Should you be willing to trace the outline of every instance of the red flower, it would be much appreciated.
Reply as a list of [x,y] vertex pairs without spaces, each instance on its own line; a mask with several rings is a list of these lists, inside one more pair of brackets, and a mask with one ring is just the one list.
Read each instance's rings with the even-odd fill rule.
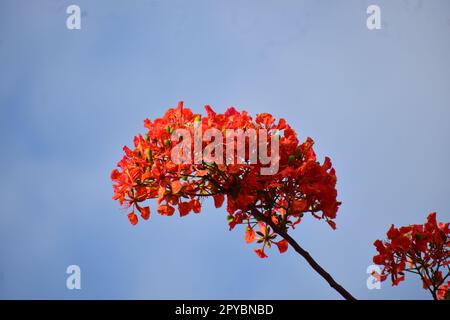
[[192,201],[192,206],[194,213],[200,213],[201,211],[201,205],[200,201],[196,199]]
[[150,208],[148,207],[137,207],[140,213],[141,213],[141,217],[145,220],[148,220],[150,216]]
[[183,186],[180,182],[179,180],[176,180],[171,183],[172,193],[174,194],[178,194],[181,190]]
[[[176,207],[182,216],[189,214],[191,210],[200,214],[202,205],[201,198],[212,197],[216,208],[222,207],[226,199],[229,226],[231,230],[237,225],[243,224],[252,228],[261,221],[254,215],[255,211],[264,216],[281,230],[293,229],[306,215],[325,220],[333,230],[336,226],[334,221],[340,204],[337,200],[336,176],[330,160],[327,156],[321,165],[313,149],[314,142],[310,137],[301,143],[293,129],[282,119],[276,120],[271,114],[261,113],[254,119],[245,111],[239,111],[231,107],[223,113],[217,113],[209,106],[205,106],[206,115],[195,114],[180,102],[176,108],[170,108],[161,119],[144,119],[145,134],[134,136],[132,148],[125,146],[123,157],[111,174],[114,192],[113,199],[118,200],[121,205],[139,210],[143,219],[148,219],[150,215],[149,207],[141,208],[139,204],[149,199],[155,199],[158,205],[157,212],[162,215],[172,216]],[[224,139],[215,143],[223,149],[223,159],[227,159],[227,151],[231,150],[235,162],[198,161],[196,152],[188,152],[182,146],[188,149],[196,144],[193,138],[189,144],[189,136],[194,137],[194,128],[200,128],[204,132],[210,129],[223,134]],[[276,141],[279,148],[278,156],[273,159],[279,170],[266,175],[260,170],[268,166],[257,157],[255,162],[250,161],[256,151],[249,148],[243,148],[235,143],[237,132],[247,133],[246,143],[253,131],[258,142],[263,137],[261,132],[265,132],[268,155],[271,147]],[[280,252],[284,252],[287,247],[283,240],[277,241],[275,230],[268,230],[268,225],[263,224],[267,234],[258,238],[263,248],[276,244]],[[255,231],[246,231],[246,242],[257,237]],[[172,156],[172,152],[190,161],[176,161]],[[211,141],[201,141],[201,149],[205,150]],[[137,216],[132,216],[131,223],[137,224]],[[181,133],[187,134],[186,140]]]
[[[396,285],[405,279],[405,272],[414,273],[419,275],[423,284],[423,288],[428,290],[432,293],[434,298],[437,298],[441,286],[446,278],[450,276],[448,267],[446,268],[450,263],[450,256],[449,223],[437,223],[436,218],[436,213],[430,213],[426,223],[422,225],[413,225],[396,228],[392,224],[387,233],[387,241],[378,240],[374,242],[378,254],[373,257],[373,263],[383,266],[382,275],[382,281],[390,274],[392,285]],[[443,271],[447,272],[445,276],[442,275]]]
[[269,257],[265,254],[263,249],[254,249],[254,252],[261,258],[266,258]]
[[180,216],[182,217],[188,214],[192,209],[192,203],[190,202],[180,202],[178,205],[179,213],[180,211]]
[[213,195],[214,203],[216,208],[220,208],[222,205],[224,201],[224,196],[223,194]]
[[288,247],[288,242],[286,240],[282,240],[278,242],[276,242],[276,244],[278,248],[280,253],[283,253],[287,251]]
[[132,225],[136,225],[138,221],[137,215],[133,212],[132,212],[128,214],[128,218],[130,222]]

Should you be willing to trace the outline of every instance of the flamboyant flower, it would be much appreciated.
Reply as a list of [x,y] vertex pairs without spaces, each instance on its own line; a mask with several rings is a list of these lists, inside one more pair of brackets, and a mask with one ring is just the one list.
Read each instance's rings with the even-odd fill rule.
[[[301,144],[294,130],[282,119],[277,120],[269,113],[262,113],[253,118],[245,111],[240,112],[232,107],[222,114],[215,112],[210,106],[206,106],[206,116],[195,114],[180,102],[177,108],[170,108],[162,118],[144,121],[145,133],[134,136],[133,147],[123,147],[124,155],[111,174],[114,185],[114,199],[124,206],[131,209],[128,218],[134,226],[138,221],[137,211],[144,220],[150,218],[150,208],[141,204],[149,199],[157,199],[157,212],[161,215],[172,216],[176,209],[182,217],[194,212],[199,214],[204,197],[212,197],[216,208],[226,205],[228,214],[227,218],[230,230],[239,224],[246,226],[245,241],[249,243],[256,241],[262,247],[254,251],[261,257],[267,257],[265,250],[275,244],[281,253],[288,249],[288,241],[278,238],[277,232],[267,224],[272,223],[277,229],[285,231],[301,222],[305,215],[310,215],[320,220],[324,220],[334,229],[336,215],[340,204],[337,200],[336,176],[330,160],[327,156],[322,164],[317,159],[313,147],[314,141],[309,137]],[[198,138],[198,132],[205,133]],[[271,169],[266,172],[262,169]]]
[[411,225],[397,228],[392,225],[388,231],[386,241],[377,240],[373,243],[379,253],[372,258],[375,264],[383,266],[382,274],[378,276],[383,282],[389,275],[394,286],[405,280],[405,273],[407,272],[419,275],[423,284],[423,288],[429,290],[432,295],[435,299],[446,296],[449,287],[443,284],[450,275],[450,236],[449,223],[437,223],[436,217],[436,213],[430,213],[425,224],[421,225]]

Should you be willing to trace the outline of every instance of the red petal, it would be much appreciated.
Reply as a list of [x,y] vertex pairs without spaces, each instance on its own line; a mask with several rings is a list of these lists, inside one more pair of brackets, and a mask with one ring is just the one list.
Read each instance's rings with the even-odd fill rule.
[[163,199],[166,191],[165,187],[160,186],[158,190],[158,203],[160,203]]
[[257,255],[261,258],[266,258],[268,257],[264,252],[262,249],[256,249],[254,250]]
[[380,255],[377,255],[373,257],[373,262],[378,265],[383,265],[385,261],[385,260],[384,256]]
[[384,253],[386,251],[385,246],[384,246],[382,241],[380,240],[376,240],[374,243],[374,245],[379,253]]
[[186,216],[192,209],[192,203],[190,202],[181,202],[178,204],[178,208],[181,217]]
[[111,179],[113,180],[117,180],[121,175],[121,173],[116,169],[114,169],[111,174]]
[[175,180],[177,181],[173,181],[171,185],[172,191],[173,194],[177,194],[181,190],[183,186],[180,182],[179,180]]
[[202,177],[208,174],[210,172],[207,170],[198,170],[195,175],[196,176],[198,177]]
[[255,233],[253,229],[249,229],[251,230],[247,230],[245,235],[245,239],[246,243],[250,243],[256,240],[256,238]]
[[159,214],[168,216],[172,216],[175,210],[174,208],[169,205],[160,205],[157,210]]
[[200,213],[201,211],[201,205],[199,200],[193,200],[192,206],[194,213]]
[[393,281],[392,285],[395,286],[399,284],[400,282],[405,280],[405,278],[406,277],[403,276],[399,277]]
[[128,218],[130,222],[132,225],[136,225],[138,223],[138,219],[137,215],[133,212],[132,212],[128,214]]
[[399,231],[395,228],[393,224],[392,224],[390,228],[387,233],[387,235],[388,239],[392,239],[399,235]]
[[141,214],[141,216],[144,220],[148,220],[150,216],[150,209],[147,205],[147,207],[138,208]]
[[142,174],[141,180],[145,180],[152,177],[152,174],[150,169],[148,167],[143,175]]
[[212,198],[214,198],[214,203],[216,208],[220,208],[222,205],[224,201],[224,195],[222,194],[218,195],[216,195]]
[[278,245],[277,246],[281,254],[282,253],[283,253],[287,251],[288,247],[288,242],[284,239],[274,244]]
[[298,213],[306,211],[308,208],[308,201],[303,199],[299,200],[294,200],[292,204],[292,210],[296,213]]
[[209,105],[205,105],[205,107],[204,107],[207,112],[208,116],[209,117],[214,118],[214,117],[216,114],[213,110]]

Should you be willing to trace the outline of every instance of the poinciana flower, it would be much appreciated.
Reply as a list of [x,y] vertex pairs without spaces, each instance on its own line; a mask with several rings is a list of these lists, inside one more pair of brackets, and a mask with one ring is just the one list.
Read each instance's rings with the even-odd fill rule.
[[450,250],[449,223],[437,223],[436,217],[436,213],[430,213],[425,224],[421,225],[412,225],[396,228],[392,225],[387,233],[387,241],[376,240],[374,244],[378,252],[373,258],[373,263],[384,266],[379,279],[383,282],[389,275],[394,286],[404,280],[406,272],[413,273],[419,275],[423,283],[423,288],[428,289],[435,299],[446,296],[448,289],[448,285],[443,285],[445,281],[450,275]]
[[[248,243],[255,241],[262,246],[254,251],[262,258],[267,257],[265,250],[275,244],[281,253],[286,251],[289,243],[337,290],[346,298],[354,298],[334,281],[287,233],[289,228],[293,228],[307,215],[326,221],[333,229],[337,228],[334,221],[340,204],[337,200],[336,176],[330,160],[327,156],[323,163],[318,162],[313,147],[314,141],[309,137],[301,144],[294,130],[282,119],[277,120],[269,113],[262,113],[253,118],[245,111],[240,112],[232,107],[222,114],[214,112],[210,106],[206,106],[206,116],[194,113],[180,102],[177,108],[170,108],[161,119],[143,121],[147,133],[135,136],[133,148],[123,147],[125,155],[111,175],[114,185],[114,199],[119,201],[121,205],[131,208],[128,218],[134,226],[138,221],[137,211],[144,220],[150,217],[149,207],[141,203],[149,199],[157,199],[157,213],[171,217],[177,208],[181,217],[193,213],[200,213],[204,198],[212,197],[216,208],[226,204],[228,214],[227,218],[230,230],[239,225],[246,226],[245,239]],[[198,139],[198,131],[206,133]]]
[[[172,216],[177,208],[182,217],[192,212],[200,212],[202,199],[209,196],[214,198],[214,203],[217,209],[226,201],[229,227],[233,229],[237,224],[245,224],[250,231],[258,224],[264,224],[265,230],[271,229],[255,215],[262,215],[284,230],[294,226],[301,221],[302,217],[307,213],[318,219],[325,219],[334,230],[335,226],[334,220],[340,203],[336,201],[336,177],[329,158],[325,158],[323,165],[319,163],[313,150],[313,141],[310,137],[304,143],[299,143],[295,132],[282,118],[277,122],[273,116],[266,113],[258,115],[253,119],[246,111],[240,112],[231,107],[223,114],[216,113],[207,105],[207,116],[194,114],[180,102],[177,109],[169,109],[162,118],[151,121],[147,119],[143,122],[148,131],[143,135],[135,136],[133,149],[124,146],[125,155],[111,175],[114,185],[114,199],[119,200],[121,204],[133,208],[128,217],[133,226],[138,222],[137,210],[143,219],[148,219],[150,215],[148,206],[141,205],[145,200],[155,198],[158,204],[157,212],[162,215]],[[214,142],[220,145],[225,159],[230,153],[226,138],[227,133],[240,129],[244,131],[254,128],[259,142],[259,129],[267,130],[267,144],[271,144],[273,139],[278,139],[279,149],[277,161],[278,171],[270,175],[262,175],[260,168],[264,166],[258,158],[253,164],[246,158],[244,163],[220,163],[203,161],[195,164],[193,152],[189,156],[192,163],[175,163],[171,157],[174,148],[179,145],[178,137],[173,134],[181,129],[187,130],[193,135],[196,122],[201,125],[201,131],[206,132],[211,128],[218,129],[225,137],[222,141]],[[202,150],[206,149],[212,141],[202,138]],[[238,151],[237,143],[233,143],[231,153],[236,155]],[[268,238],[262,241],[263,247],[270,246]],[[253,150],[245,150],[248,159]],[[272,232],[269,236],[272,241],[276,235]],[[281,246],[280,251],[285,251],[285,246]]]

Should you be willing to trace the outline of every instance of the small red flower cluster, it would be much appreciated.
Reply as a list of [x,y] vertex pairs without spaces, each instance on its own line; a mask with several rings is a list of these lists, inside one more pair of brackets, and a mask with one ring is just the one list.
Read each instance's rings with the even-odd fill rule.
[[[275,241],[276,235],[266,222],[270,221],[281,230],[285,230],[298,224],[306,212],[318,219],[323,219],[335,230],[334,220],[340,204],[337,200],[336,177],[330,159],[326,157],[323,164],[319,163],[313,150],[313,141],[310,137],[304,143],[299,143],[295,131],[282,119],[276,121],[273,116],[267,113],[258,114],[254,120],[246,111],[238,112],[232,106],[223,114],[216,113],[209,106],[205,107],[208,115],[202,116],[194,113],[180,102],[177,108],[170,108],[163,117],[152,121],[147,119],[143,122],[148,133],[134,137],[134,148],[124,147],[125,155],[111,175],[114,185],[114,199],[133,210],[127,216],[134,226],[138,221],[136,209],[144,220],[150,217],[150,208],[141,204],[146,200],[156,198],[158,205],[157,212],[162,215],[173,216],[176,206],[181,216],[185,216],[191,212],[200,213],[202,205],[202,198],[213,197],[216,208],[220,208],[226,199],[230,231],[238,224],[244,224],[247,228],[245,239],[249,243],[255,240],[262,244],[262,248],[255,250],[259,257],[267,257],[263,250],[272,243],[276,244],[281,253],[287,250],[286,240]],[[277,161],[278,171],[270,175],[262,175],[260,170],[264,165],[259,160],[255,163],[219,163],[204,161],[178,164],[172,161],[171,153],[179,141],[174,135],[179,128],[194,134],[195,126],[200,126],[203,132],[214,127],[226,136],[229,129],[255,130],[259,136],[258,130],[263,129],[268,132],[267,146],[273,143],[272,139],[276,139],[279,146]],[[227,156],[225,149],[231,146],[226,142],[215,141],[213,142],[227,144],[223,149],[225,159]],[[206,147],[212,142],[203,140],[202,147]],[[245,151],[247,158],[251,151]],[[259,231],[253,231],[258,224]],[[234,155],[238,152],[235,146]]]
[[405,279],[405,272],[415,273],[420,276],[423,283],[423,287],[431,292],[434,298],[443,298],[449,295],[448,288],[448,284],[444,285],[445,281],[450,275],[450,242],[449,233],[450,235],[449,223],[437,223],[436,217],[436,213],[430,213],[426,223],[422,225],[412,225],[396,228],[392,225],[387,234],[388,240],[383,242],[380,240],[373,242],[378,252],[372,259],[375,264],[383,266],[382,274],[378,276],[382,282],[390,275],[394,286]]

